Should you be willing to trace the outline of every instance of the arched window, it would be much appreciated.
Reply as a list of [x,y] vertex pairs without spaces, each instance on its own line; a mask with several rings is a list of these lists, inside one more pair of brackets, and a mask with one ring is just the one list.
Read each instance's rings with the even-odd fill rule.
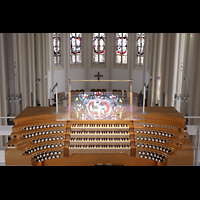
[[105,33],[93,33],[93,63],[105,63]]
[[145,40],[145,33],[137,33],[137,56],[136,54],[137,60],[136,58],[137,62],[137,65],[143,65],[144,63],[144,56]]
[[59,33],[53,33],[53,61],[54,65],[60,65],[61,63],[61,34]]
[[116,33],[116,64],[127,64],[128,48],[128,33]]
[[70,64],[81,64],[82,62],[82,51],[81,53],[82,49],[82,33],[70,33]]

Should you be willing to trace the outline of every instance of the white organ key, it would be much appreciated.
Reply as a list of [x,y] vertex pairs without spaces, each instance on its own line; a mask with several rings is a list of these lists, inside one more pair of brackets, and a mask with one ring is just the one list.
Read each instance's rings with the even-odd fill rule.
[[77,129],[75,130],[79,129],[79,130],[84,128],[85,130],[90,129],[94,130],[95,129],[97,128],[105,130],[106,128],[106,130],[115,129],[125,130],[129,129],[129,125],[127,124],[72,124],[71,129]]
[[[103,123],[99,124],[93,123],[94,124],[91,123],[87,124],[72,124],[71,127],[71,133],[74,137],[70,138],[70,150],[74,150],[75,149],[79,151],[80,150],[85,150],[85,151],[81,153],[91,153],[91,151],[86,151],[86,149],[91,150],[95,150],[95,154],[97,150],[102,150],[99,153],[107,149],[111,150],[112,151],[116,149],[117,151],[118,152],[122,150],[126,150],[130,149],[129,129],[129,125],[127,124],[121,124],[107,123],[109,124]],[[111,153],[116,153],[116,151],[114,152],[108,152]],[[105,151],[104,153],[109,153]]]

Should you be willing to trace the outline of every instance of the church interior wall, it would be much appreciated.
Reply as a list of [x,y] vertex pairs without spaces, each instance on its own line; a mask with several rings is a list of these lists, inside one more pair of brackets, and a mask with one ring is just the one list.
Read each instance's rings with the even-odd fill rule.
[[[118,65],[114,64],[115,62],[115,33],[106,33],[106,58],[104,64],[96,64],[92,63],[92,50],[90,46],[92,46],[92,33],[83,33],[82,37],[83,39],[82,45],[83,51],[82,59],[83,59],[82,64],[76,65],[71,65],[68,57],[66,57],[61,68],[55,66],[53,71],[54,75],[54,84],[58,81],[58,92],[68,91],[68,79],[75,80],[81,80],[79,79],[88,80],[86,79],[95,80],[98,78],[94,77],[98,72],[104,77],[100,77],[100,80],[122,80],[133,79],[133,92],[139,93],[143,86],[143,68],[135,68],[134,50],[131,45],[135,45],[134,41],[135,33],[129,33],[129,44],[128,48],[129,52],[128,63],[127,65]],[[114,82],[116,83],[102,82],[73,82],[71,85],[73,90],[80,89],[84,89],[85,91],[89,91],[94,88],[95,89],[106,89],[107,91],[111,91],[114,89],[118,89],[125,90],[129,91],[129,83],[122,83]],[[69,39],[69,34],[63,34],[62,36],[64,41],[66,41],[67,46],[70,46]],[[69,51],[69,47],[63,50],[63,54]],[[62,85],[66,83],[66,86]],[[50,85],[49,88],[50,91]]]
[[58,87],[57,88],[58,92],[62,92],[65,91],[65,85],[63,84],[66,77],[64,73],[64,69],[62,70],[58,70],[54,71],[54,82],[56,83],[57,82],[58,83]]
[[[141,90],[143,90],[143,71],[139,70],[133,70],[132,76],[133,82],[133,92],[138,93],[140,93]],[[147,86],[149,82],[149,78],[146,83]]]
[[[106,55],[105,64],[92,64],[92,33],[83,33],[83,51],[82,58],[83,61],[81,65],[74,66],[70,64],[70,45],[69,34],[62,33],[62,39],[63,43],[62,52],[63,58],[61,67],[53,67],[53,53],[52,34],[34,33],[4,33],[1,35],[2,41],[1,46],[2,52],[1,56],[4,60],[1,59],[1,67],[6,85],[4,89],[7,93],[1,97],[5,100],[9,93],[22,93],[23,98],[22,103],[22,109],[31,105],[36,105],[36,98],[38,98],[41,106],[48,105],[48,99],[54,95],[50,91],[56,82],[58,82],[58,92],[68,91],[68,79],[98,79],[94,77],[98,72],[104,77],[100,77],[100,80],[133,79],[133,92],[139,93],[142,90],[144,81],[144,66],[136,66],[136,33],[129,33],[128,54],[128,65],[119,65],[115,64],[115,33],[106,33]],[[174,93],[188,93],[186,82],[182,79],[186,78],[190,93],[189,109],[182,110],[184,114],[199,115],[199,110],[193,107],[198,107],[199,97],[198,87],[195,83],[199,80],[199,68],[200,63],[199,58],[199,42],[200,34],[196,33],[151,33],[148,41],[149,46],[146,51],[149,55],[146,60],[147,61],[145,82],[149,87],[149,101],[148,105],[155,106],[158,96],[159,98],[159,106],[165,105],[170,106],[174,106]],[[100,86],[100,82],[72,82],[72,89],[83,89],[88,92],[92,89],[104,88],[108,91],[115,89],[123,89],[129,91],[129,87],[127,83],[109,83],[103,82]],[[33,92],[33,101],[29,95]],[[40,80],[38,84],[35,83],[38,78]]]

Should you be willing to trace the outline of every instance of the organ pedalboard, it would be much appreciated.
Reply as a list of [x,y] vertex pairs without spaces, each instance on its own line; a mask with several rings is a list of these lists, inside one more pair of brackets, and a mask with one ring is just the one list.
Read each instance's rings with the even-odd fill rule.
[[11,138],[6,145],[5,157],[6,165],[32,165],[37,166],[60,165],[96,165],[100,164],[105,165],[109,163],[113,165],[151,166],[176,165],[193,165],[193,146],[189,139],[185,123],[185,119],[172,107],[146,107],[148,114],[143,115],[139,112],[135,111],[132,119],[108,120],[74,120],[66,119],[64,113],[53,114],[55,107],[28,107],[15,118]]

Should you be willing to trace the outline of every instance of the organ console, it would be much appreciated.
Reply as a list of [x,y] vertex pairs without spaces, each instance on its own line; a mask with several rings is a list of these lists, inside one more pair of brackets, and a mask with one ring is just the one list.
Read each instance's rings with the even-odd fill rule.
[[193,146],[189,139],[184,117],[172,107],[146,107],[147,114],[140,113],[142,108],[135,108],[131,111],[124,110],[120,117],[116,118],[106,117],[102,119],[95,117],[94,119],[85,117],[82,113],[70,113],[63,111],[55,114],[55,107],[26,107],[14,120],[15,124],[12,129],[11,138],[6,145],[5,156],[5,165],[31,165],[35,166],[62,165],[72,166],[79,165],[83,166],[88,165],[96,165],[100,164],[105,165],[110,164],[114,165],[135,166],[154,166],[177,165],[193,165]]

